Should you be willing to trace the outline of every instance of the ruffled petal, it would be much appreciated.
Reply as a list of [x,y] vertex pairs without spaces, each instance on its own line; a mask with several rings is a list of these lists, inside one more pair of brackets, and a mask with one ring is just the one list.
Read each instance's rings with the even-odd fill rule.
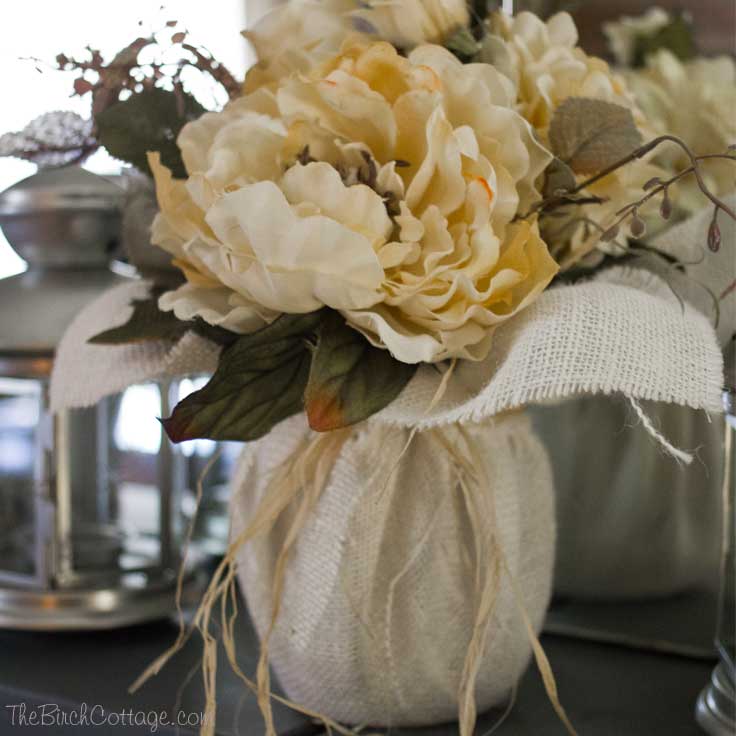
[[345,186],[336,169],[327,163],[315,162],[305,166],[297,164],[286,172],[281,182],[281,188],[289,202],[293,204],[306,203],[313,203],[320,212],[326,216],[339,221],[366,237],[371,243],[378,245],[387,239],[393,227],[382,198],[375,191],[364,185]]
[[268,308],[291,313],[303,313],[313,311],[325,305],[338,309],[369,307],[380,300],[379,290],[383,279],[383,272],[369,239],[340,223],[322,215],[301,217],[294,213],[283,192],[273,182],[260,182],[225,195],[208,211],[207,220],[225,248],[231,248],[240,259],[241,268],[234,278],[255,299]]
[[172,311],[178,319],[188,321],[199,317],[209,324],[227,329],[240,334],[247,334],[259,329],[275,319],[278,313],[271,313],[254,304],[238,304],[230,290],[225,287],[209,288],[187,283],[172,291],[164,293],[159,299],[159,308],[163,311]]

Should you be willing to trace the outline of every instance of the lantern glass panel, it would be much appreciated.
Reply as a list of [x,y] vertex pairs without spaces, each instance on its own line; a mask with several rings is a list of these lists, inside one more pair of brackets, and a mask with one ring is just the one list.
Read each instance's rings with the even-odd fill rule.
[[[56,417],[57,466],[56,470],[57,526],[62,541],[59,570],[61,577],[68,582],[87,580],[91,577],[113,578],[122,574],[155,570],[164,566],[170,560],[161,545],[171,537],[161,532],[165,526],[159,484],[162,480],[156,450],[151,456],[136,452],[136,448],[116,441],[119,437],[117,430],[125,416],[125,407],[131,403],[126,392],[101,401],[93,407],[64,412]],[[155,399],[159,395],[158,386],[152,385],[131,387],[133,401],[138,391],[149,392],[154,398],[149,423],[138,417],[138,427],[144,429],[150,424],[159,432]],[[69,488],[70,510],[71,559],[67,561],[64,554],[66,484]]]
[[[216,442],[209,440],[193,440],[176,445],[173,451],[181,456],[184,468],[182,481],[184,489],[182,500],[185,517],[188,521],[196,514],[193,539],[203,552],[215,555],[223,554],[227,545],[229,526],[228,506],[229,502],[229,481],[233,476],[238,459],[242,450],[242,444],[233,442]],[[194,391],[201,389],[210,380],[205,375],[180,380],[172,386],[172,406]],[[200,481],[202,485],[202,495],[198,511],[195,505]]]
[[0,568],[4,574],[33,577],[36,573],[34,550],[34,478],[36,471],[36,436],[42,410],[42,383],[33,379],[0,378]]
[[[227,544],[227,487],[240,450],[239,444],[197,440],[172,446],[156,418],[169,414],[174,404],[206,383],[206,377],[137,385],[87,408],[62,411],[52,417],[46,404],[48,378],[0,378],[0,583],[43,590],[114,588],[138,579],[142,586],[173,578],[181,563],[185,535],[192,517],[197,516],[193,533],[194,555],[221,554]],[[203,495],[198,509],[196,502],[200,481]]]

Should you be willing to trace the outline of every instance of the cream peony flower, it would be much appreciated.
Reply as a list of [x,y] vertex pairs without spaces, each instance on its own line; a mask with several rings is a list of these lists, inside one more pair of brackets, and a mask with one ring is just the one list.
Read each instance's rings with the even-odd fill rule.
[[[514,94],[508,81],[487,64],[463,65],[441,46],[421,46],[405,58],[387,43],[349,45],[342,54],[308,75],[285,78],[274,92],[263,89],[228,106],[221,114],[208,114],[184,128],[178,140],[190,178],[182,184],[190,200],[175,207],[162,196],[162,212],[154,225],[155,241],[180,250],[197,269],[193,276],[184,269],[192,287],[203,273],[229,291],[228,304],[253,311],[231,330],[250,332],[256,318],[268,320],[278,313],[306,313],[326,306],[341,312],[352,326],[405,363],[430,362],[455,357],[481,359],[488,353],[493,328],[521,310],[542,292],[558,269],[534,225],[512,222],[520,207],[528,207],[537,195],[533,185],[551,157],[534,139],[527,123],[511,109]],[[161,307],[209,318],[205,311],[196,312],[196,293],[163,295]]]
[[622,77],[612,73],[607,63],[600,58],[588,56],[578,45],[578,31],[569,13],[558,13],[545,22],[532,13],[523,12],[511,17],[499,11],[491,16],[490,23],[492,32],[502,39],[505,44],[496,47],[505,57],[497,61],[516,85],[519,110],[546,142],[548,128],[555,110],[569,97],[586,97],[603,100],[634,109],[634,101]]
[[210,229],[204,220],[204,213],[192,200],[184,182],[173,179],[170,171],[160,163],[160,153],[148,153],[149,165],[153,173],[160,212],[155,217],[152,228],[152,243],[173,255],[172,264],[178,267],[186,278],[186,283],[174,291],[165,293],[160,299],[159,307],[165,311],[174,311],[177,318],[187,321],[199,316],[208,323],[239,332],[249,332],[258,329],[274,319],[279,313],[260,308],[254,303],[244,301],[237,293],[224,285],[198,254],[210,257],[216,242]]
[[356,30],[368,33],[373,33],[379,38],[387,41],[402,49],[410,49],[425,43],[440,43],[453,31],[463,26],[467,26],[470,20],[466,0],[370,0],[366,2],[354,3],[359,8],[348,14]]
[[[490,25],[497,38],[491,49],[500,66],[516,85],[518,111],[532,124],[543,143],[548,144],[549,126],[556,110],[570,97],[584,97],[607,101],[630,109],[644,138],[653,137],[653,130],[639,109],[623,77],[613,73],[605,61],[588,55],[578,47],[578,33],[570,14],[560,12],[545,22],[527,11],[512,17],[497,12],[491,16]],[[616,219],[616,211],[625,204],[640,198],[644,183],[663,172],[645,160],[638,160],[600,180],[587,191],[603,199],[603,203],[578,207],[569,221],[559,220],[554,223],[554,232],[544,233],[557,257],[570,265],[590,251],[592,246],[605,247],[598,242],[601,230],[611,225]],[[589,231],[580,219],[586,219],[599,226]]]
[[[679,61],[670,51],[662,50],[649,56],[644,69],[628,72],[626,77],[638,104],[648,117],[657,135],[670,134],[682,138],[697,155],[725,152],[728,146],[736,142],[736,62],[730,57],[700,58],[685,62]],[[732,162],[713,160],[703,166],[707,185],[719,196],[736,190],[736,178]],[[679,184],[676,202],[685,214],[695,212],[703,206],[703,199],[696,182],[689,178]],[[680,148],[667,145],[658,149],[655,161],[671,173],[689,168],[689,161]]]
[[253,45],[258,61],[249,71],[246,77],[244,88],[245,93],[250,93],[262,86],[275,84],[282,78],[294,73],[305,73],[318,63],[338,53],[351,29],[346,17],[347,13],[356,8],[353,0],[289,0],[264,15],[254,26],[243,31],[243,36]]
[[338,52],[348,37],[361,35],[368,41],[385,40],[402,49],[408,50],[424,43],[440,42],[456,28],[468,24],[469,16],[465,0],[290,0],[263,17],[253,28],[244,31],[244,36],[254,45],[259,62],[250,71],[246,79],[245,91],[250,92],[265,84],[272,84],[282,77],[295,72],[305,72],[317,63]]

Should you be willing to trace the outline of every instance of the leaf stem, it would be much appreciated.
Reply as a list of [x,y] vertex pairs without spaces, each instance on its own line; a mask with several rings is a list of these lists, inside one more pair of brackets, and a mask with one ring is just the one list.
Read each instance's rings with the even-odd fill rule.
[[579,184],[567,194],[576,194],[588,187],[596,183],[610,174],[635,160],[640,159],[666,140],[666,136],[661,136],[636,149],[631,153],[614,163],[605,168],[593,176]]

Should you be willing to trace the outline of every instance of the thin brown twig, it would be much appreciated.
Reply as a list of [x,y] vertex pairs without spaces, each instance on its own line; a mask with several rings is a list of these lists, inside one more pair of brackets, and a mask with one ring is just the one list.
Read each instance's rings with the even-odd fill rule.
[[623,216],[622,220],[634,211],[638,209],[649,201],[663,192],[670,186],[694,172],[694,166],[680,172],[676,175],[667,180],[662,181],[654,187],[649,190],[641,199],[626,205],[614,214]]
[[[634,161],[642,158],[659,146],[667,142],[675,143],[685,152],[691,163],[690,167],[669,180],[669,185],[687,175],[694,174],[702,193],[718,207],[736,221],[736,212],[709,190],[704,181],[700,169],[700,163],[705,160],[718,159],[728,160],[736,162],[736,155],[728,153],[722,154],[705,154],[698,157],[685,142],[675,136],[669,135],[662,135],[641,146],[622,158],[560,195],[544,199],[537,203],[526,213],[515,219],[525,219],[536,213],[543,214],[551,210],[566,206],[575,206],[576,202],[570,201],[570,197],[578,194],[612,173]],[[654,191],[649,193],[654,196],[664,189],[660,184]],[[636,205],[637,207],[653,197],[648,196]]]
[[736,278],[719,296],[719,301],[722,301],[733,292],[736,291]]
[[[695,177],[702,192],[717,208],[723,211],[727,214],[734,220],[736,220],[736,212],[727,205],[719,198],[714,195],[706,185],[702,177],[699,165],[700,157],[695,156],[686,144],[673,136],[667,137],[674,142],[676,142],[681,146],[688,156],[691,162]],[[736,156],[732,159],[736,162]]]

